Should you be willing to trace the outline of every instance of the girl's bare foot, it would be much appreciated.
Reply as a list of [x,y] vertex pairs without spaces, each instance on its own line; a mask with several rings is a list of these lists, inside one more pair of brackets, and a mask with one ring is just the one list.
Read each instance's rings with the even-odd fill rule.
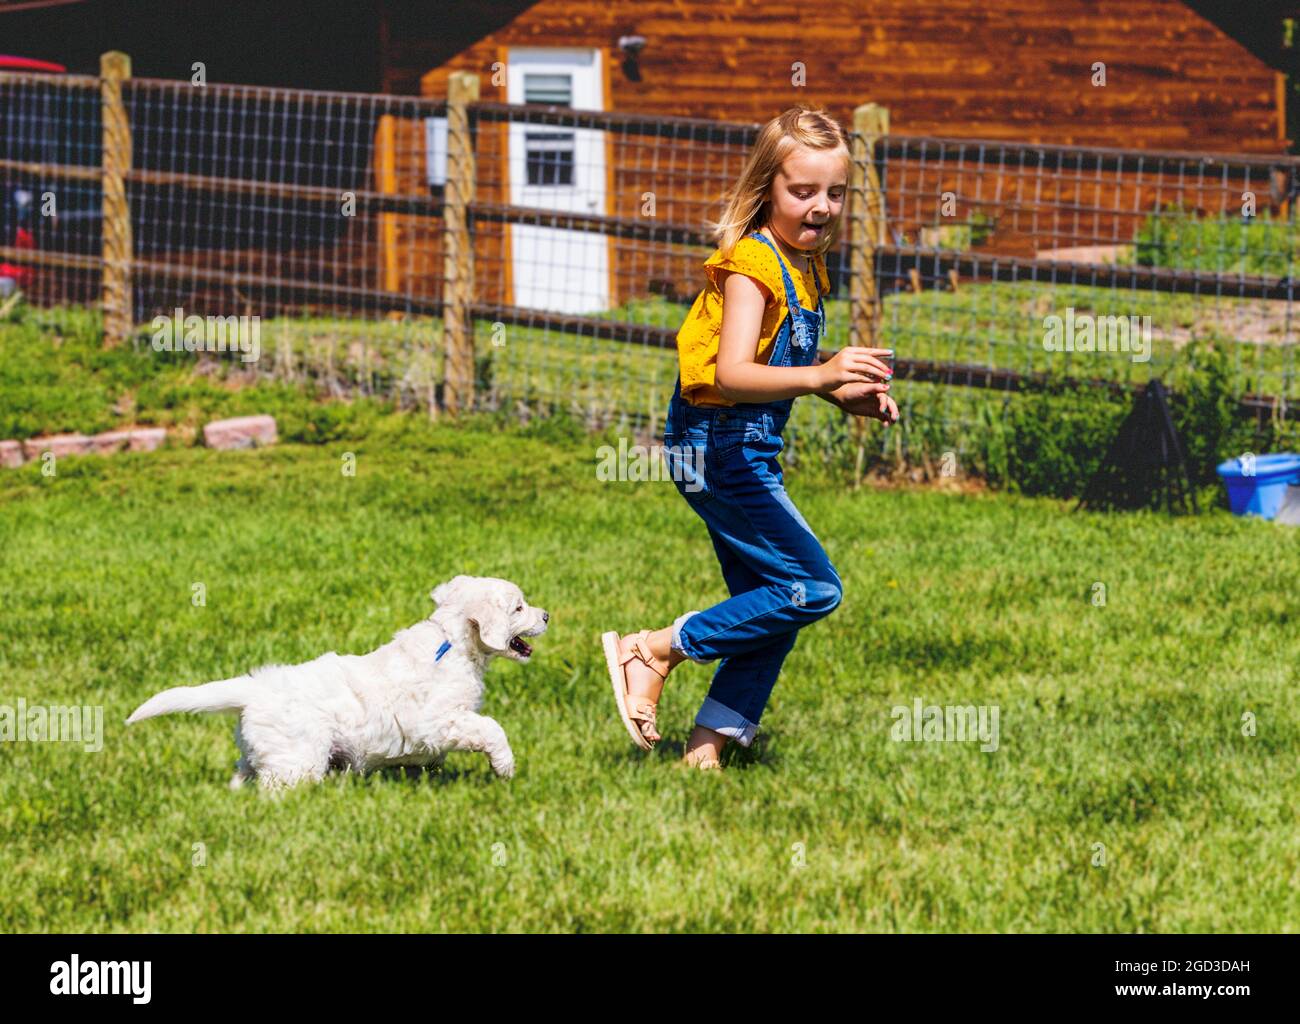
[[721,767],[720,760],[723,750],[729,738],[697,723],[688,740],[683,758],[684,764],[704,769]]

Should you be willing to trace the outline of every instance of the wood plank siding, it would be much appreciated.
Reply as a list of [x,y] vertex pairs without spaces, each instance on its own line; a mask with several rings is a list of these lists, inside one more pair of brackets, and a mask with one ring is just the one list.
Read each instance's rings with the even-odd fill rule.
[[[487,77],[506,46],[600,47],[613,61],[608,109],[761,122],[798,99],[820,105],[845,121],[856,104],[873,100],[889,107],[895,132],[1072,144],[1268,153],[1282,152],[1276,70],[1188,4],[1174,0],[822,0],[796,20],[797,6],[750,0],[541,0],[535,4],[472,2],[456,4],[458,25],[478,25],[481,37],[451,25],[451,33],[431,33],[432,22],[444,22],[447,12],[390,0],[384,11],[386,52],[383,80],[395,92],[418,74],[420,94],[442,96],[451,70],[474,70],[484,75],[483,99],[505,99]],[[636,80],[624,71],[616,40],[631,33],[647,37]],[[1091,85],[1091,65],[1098,60],[1107,66],[1107,86]],[[806,66],[806,87],[791,86],[791,65],[800,61]],[[1267,19],[1265,3],[1239,19]]]
[[[483,101],[506,101],[504,75],[492,76],[513,47],[599,48],[605,63],[605,110],[759,123],[798,101],[822,106],[847,126],[855,105],[871,100],[889,107],[894,133],[1071,145],[1270,154],[1287,151],[1278,60],[1270,60],[1271,27],[1230,32],[1219,25],[1232,11],[1175,0],[824,0],[796,21],[793,6],[742,0],[541,0],[535,3],[464,2],[450,32],[432,33],[430,24],[446,25],[446,12],[391,0],[381,10],[385,88],[402,92],[416,80],[421,96],[444,98],[449,73],[465,69],[481,75]],[[1002,217],[981,248],[1019,256],[1131,239],[1134,218],[1107,216],[1104,211],[1134,209],[1134,183],[1117,179],[1117,188],[1096,188],[1076,173],[1027,177],[1013,169],[984,177],[913,167],[910,186],[890,194],[890,219],[915,242],[921,226],[935,222],[936,195],[951,188],[961,197],[961,220],[996,193]],[[606,215],[638,218],[646,193],[654,194],[657,221],[700,227],[719,210],[722,191],[740,172],[745,147],[608,132]],[[656,292],[689,300],[703,283],[698,264],[710,250],[614,238],[609,243],[611,301],[615,304]],[[510,300],[509,232],[493,221],[476,227],[477,292],[490,302]],[[479,136],[479,201],[507,203],[504,124],[484,124]],[[1051,210],[1056,203],[1079,203],[1101,215],[1064,221]],[[616,44],[623,35],[644,35],[647,44],[633,65]],[[1280,27],[1277,5],[1260,4],[1256,16]],[[1094,62],[1106,64],[1106,86],[1092,85]],[[1139,184],[1136,199],[1142,209],[1157,196]],[[421,168],[398,168],[401,179],[418,183]],[[791,83],[796,61],[804,64],[805,86]],[[1210,209],[1222,197],[1183,196]]]

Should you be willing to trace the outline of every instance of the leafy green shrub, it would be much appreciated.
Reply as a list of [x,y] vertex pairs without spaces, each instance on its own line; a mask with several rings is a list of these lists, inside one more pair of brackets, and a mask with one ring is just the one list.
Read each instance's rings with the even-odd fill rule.
[[924,229],[921,236],[922,245],[931,245],[946,251],[966,251],[985,243],[996,227],[996,221],[978,209],[973,211],[967,221],[951,223],[940,217],[930,226]]
[[[1077,499],[1099,467],[1136,400],[1136,392],[1114,390],[1067,379],[1060,370],[1009,394],[958,388],[913,388],[904,402],[906,417],[878,442],[869,442],[865,467],[854,465],[858,447],[851,432],[841,425],[801,432],[802,465],[847,472],[924,466],[933,476],[945,452],[961,451],[963,472],[984,480],[992,486],[1024,494]],[[1167,377],[1172,421],[1184,445],[1191,482],[1204,504],[1227,504],[1215,470],[1217,463],[1246,451],[1295,450],[1300,440],[1300,424],[1276,422],[1257,427],[1254,416],[1239,407],[1229,345],[1202,340],[1190,343],[1178,353]]]
[[994,486],[1006,486],[1011,477],[1010,439],[1006,419],[1006,401],[989,401],[980,404],[977,414],[976,445],[971,470]]
[[540,440],[563,444],[583,440],[589,437],[589,433],[583,420],[573,414],[567,409],[561,407],[550,411],[545,415],[535,415],[523,426],[519,428],[522,435]]
[[1005,487],[1024,494],[1069,498],[1079,496],[1099,466],[1122,420],[1131,408],[1130,400],[1107,389],[1068,381],[1055,375],[1014,395],[1007,404],[1002,430],[1004,436],[993,442],[1005,449]]
[[1280,429],[1275,425],[1258,425],[1253,415],[1240,408],[1229,346],[1211,339],[1196,339],[1181,352],[1168,381],[1172,390],[1170,399],[1171,417],[1185,449],[1192,483],[1199,491],[1208,491],[1207,499],[1227,508],[1226,496],[1215,470],[1219,463],[1248,451],[1259,453],[1278,450],[1286,445],[1285,433],[1296,428],[1294,423]]
[[1297,226],[1289,220],[1277,218],[1268,209],[1251,218],[1237,217],[1202,218],[1171,203],[1163,210],[1146,216],[1135,235],[1135,261],[1141,265],[1226,273],[1286,276],[1292,273],[1297,237]]

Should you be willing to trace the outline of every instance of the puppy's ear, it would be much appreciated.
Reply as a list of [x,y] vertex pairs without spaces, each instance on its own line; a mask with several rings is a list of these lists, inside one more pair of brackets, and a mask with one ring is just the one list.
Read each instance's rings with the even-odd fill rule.
[[498,651],[507,650],[511,637],[507,612],[494,601],[488,598],[479,598],[465,609],[466,618],[477,626],[481,641],[485,647]]
[[439,606],[449,603],[454,603],[457,598],[457,593],[461,588],[462,584],[471,577],[463,575],[457,575],[452,579],[437,586],[430,594],[431,599]]

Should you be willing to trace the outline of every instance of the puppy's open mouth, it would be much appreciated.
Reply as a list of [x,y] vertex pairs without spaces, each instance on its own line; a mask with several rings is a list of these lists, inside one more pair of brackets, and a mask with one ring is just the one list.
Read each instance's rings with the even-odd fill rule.
[[532,647],[520,636],[515,636],[509,642],[509,648],[524,657],[529,657],[532,652]]

